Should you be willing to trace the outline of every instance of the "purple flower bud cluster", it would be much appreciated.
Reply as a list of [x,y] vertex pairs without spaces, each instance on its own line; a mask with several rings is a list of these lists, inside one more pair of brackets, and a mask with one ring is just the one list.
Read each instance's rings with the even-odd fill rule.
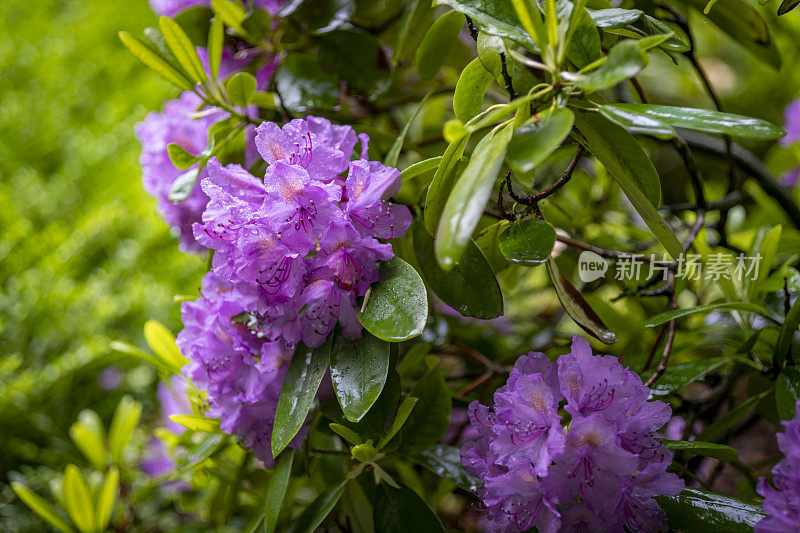
[[178,99],[169,101],[165,104],[163,113],[153,112],[149,113],[143,122],[136,125],[136,134],[142,145],[140,160],[143,173],[143,184],[146,191],[157,200],[158,208],[165,220],[177,233],[182,251],[200,252],[206,249],[195,241],[192,231],[192,224],[200,221],[200,217],[209,199],[200,188],[199,180],[207,174],[205,170],[201,173],[190,194],[184,201],[177,203],[169,201],[169,193],[174,181],[185,171],[174,166],[168,155],[168,144],[175,142],[192,154],[200,154],[206,147],[208,140],[208,129],[215,122],[228,115],[223,111],[196,114],[202,107],[201,97],[191,92],[184,92]]
[[674,474],[666,472],[673,455],[653,435],[670,419],[671,407],[660,401],[647,402],[649,391],[637,374],[622,367],[618,359],[612,356],[594,356],[586,339],[575,336],[570,354],[561,355],[555,364],[540,353],[531,353],[518,359],[505,385],[495,392],[493,409],[474,401],[469,408],[471,423],[481,436],[462,448],[462,462],[469,473],[484,481],[477,493],[482,503],[479,511],[487,517],[491,530],[501,532],[523,531],[534,526],[542,533],[558,531],[667,531],[666,518],[652,496],[675,495],[683,489],[683,482]]
[[779,447],[785,456],[772,470],[774,489],[763,477],[759,479],[757,490],[760,495],[764,497],[763,507],[768,515],[755,526],[756,533],[792,533],[800,530],[800,400],[796,405],[796,416],[790,421],[786,422],[784,432],[776,435]]
[[[362,330],[356,316],[356,301],[378,277],[378,262],[393,258],[392,245],[377,240],[403,236],[412,220],[408,208],[387,201],[400,187],[399,171],[368,159],[368,135],[357,136],[351,127],[334,125],[322,117],[292,120],[282,128],[273,123],[263,123],[256,129],[255,146],[268,165],[263,180],[254,176],[237,164],[224,166],[212,157],[201,183],[202,191],[209,199],[200,221],[193,225],[194,236],[199,244],[214,250],[211,272],[204,277],[200,300],[182,304],[184,328],[177,338],[182,353],[192,361],[183,371],[207,396],[210,417],[220,417],[222,430],[241,436],[261,460],[271,464],[270,441],[275,410],[286,369],[297,342],[313,347],[321,345],[338,320],[347,338],[359,338]],[[351,154],[360,140],[362,157],[351,162]]]

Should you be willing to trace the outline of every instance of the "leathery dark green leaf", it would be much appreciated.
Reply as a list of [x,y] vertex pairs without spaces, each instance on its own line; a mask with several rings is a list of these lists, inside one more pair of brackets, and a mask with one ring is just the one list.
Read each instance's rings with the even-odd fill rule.
[[492,191],[505,157],[507,146],[513,133],[513,124],[509,123],[487,134],[476,147],[465,170],[457,181],[445,205],[438,225],[435,249],[437,260],[444,270],[450,270],[461,258],[481,217]]
[[444,63],[464,24],[464,18],[462,14],[456,11],[452,11],[445,14],[435,21],[428,31],[416,52],[415,59],[415,64],[420,77],[427,79],[434,77]]
[[530,51],[537,53],[538,48],[532,37],[526,32],[521,29],[521,24],[510,1],[506,0],[500,1],[472,0],[436,0],[435,5],[447,5],[455,10],[470,16],[479,29],[489,34],[509,39],[520,44]]
[[636,115],[646,117],[674,127],[746,138],[767,140],[780,138],[785,134],[783,130],[763,120],[744,116],[701,109],[644,104],[621,104],[607,104],[600,109],[629,115]]
[[637,141],[624,129],[610,122],[598,113],[577,113],[575,123],[581,135],[575,137],[599,160],[621,187],[633,206],[668,253],[676,260],[683,252],[682,245],[656,209],[660,205],[661,199],[660,180],[654,166]]
[[553,227],[544,220],[534,219],[528,219],[512,224],[499,238],[499,248],[508,261],[526,266],[539,266],[549,259],[556,241],[556,233]]
[[353,340],[347,339],[341,334],[337,335],[331,351],[330,362],[331,378],[334,390],[343,412],[349,421],[358,422],[369,410],[380,395],[388,375],[390,352],[389,343],[378,338],[365,331],[360,339]]
[[299,345],[295,351],[289,366],[283,385],[278,402],[272,434],[271,449],[274,458],[292,441],[304,423],[307,415],[313,404],[316,393],[327,368],[331,349],[331,335],[321,346],[317,348],[310,348],[304,345]]
[[396,257],[387,262],[382,262],[379,267],[379,281],[371,286],[370,295],[364,310],[358,317],[362,325],[375,336],[386,341],[398,342],[410,339],[421,334],[425,326],[428,314],[427,292],[422,279],[413,267],[398,257]]
[[686,487],[678,496],[656,496],[656,500],[669,518],[669,525],[672,530],[692,532],[752,532],[754,527],[765,515],[760,505],[750,501],[702,490]]
[[434,255],[434,241],[421,222],[415,221],[412,225],[415,256],[419,264],[422,277],[437,296],[464,316],[486,319],[495,318],[503,313],[503,298],[499,285],[490,265],[479,247],[473,241],[468,244],[460,262],[447,272],[441,269]]

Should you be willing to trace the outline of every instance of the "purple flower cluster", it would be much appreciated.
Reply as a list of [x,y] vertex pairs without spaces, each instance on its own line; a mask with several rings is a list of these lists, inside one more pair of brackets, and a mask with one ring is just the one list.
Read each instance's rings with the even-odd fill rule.
[[[158,201],[158,208],[165,220],[177,232],[182,251],[202,252],[205,248],[195,241],[192,231],[192,224],[200,221],[200,217],[209,199],[199,187],[199,178],[187,199],[179,203],[169,201],[169,192],[175,179],[184,172],[173,165],[168,154],[168,144],[176,143],[195,155],[201,153],[206,147],[208,140],[208,129],[215,122],[228,115],[224,111],[196,114],[203,106],[200,96],[190,92],[184,92],[178,99],[169,101],[165,104],[163,113],[153,112],[149,113],[143,122],[136,125],[136,134],[142,145],[140,160],[143,172],[143,184],[146,191]],[[205,170],[200,174],[200,178],[206,175]]]
[[767,517],[760,521],[755,528],[756,533],[792,533],[800,530],[800,400],[796,405],[796,415],[794,419],[786,423],[784,432],[777,435],[778,446],[785,456],[772,470],[774,488],[767,483],[766,479],[762,477],[759,481],[757,489],[759,494],[764,497],[763,507],[767,513]]
[[407,207],[386,201],[400,189],[400,175],[397,170],[368,159],[366,134],[359,136],[362,148],[361,159],[349,161],[358,138],[351,127],[333,125],[326,119],[309,117],[292,121],[281,128],[273,123],[264,123],[256,129],[255,145],[268,166],[262,181],[236,165],[221,166],[214,158],[208,162],[208,176],[202,180],[202,189],[210,199],[200,223],[194,225],[195,238],[203,245],[215,250],[212,264],[213,272],[237,286],[239,293],[251,300],[243,305],[251,313],[252,327],[264,338],[294,343],[301,341],[312,348],[321,344],[339,320],[347,338],[360,338],[361,327],[355,313],[356,300],[378,277],[378,262],[393,258],[392,246],[376,240],[403,236],[412,220]]
[[[207,392],[208,416],[219,417],[223,431],[240,435],[262,461],[272,464],[269,444],[277,401],[288,364],[297,342],[319,347],[338,321],[349,339],[362,335],[355,309],[357,297],[364,295],[369,285],[378,279],[378,262],[393,258],[392,245],[377,240],[403,236],[412,220],[407,207],[387,202],[400,188],[400,172],[368,159],[366,135],[357,136],[351,127],[334,125],[322,117],[292,120],[282,128],[273,123],[264,123],[256,129],[255,145],[268,166],[262,181],[237,165],[224,166],[212,157],[200,185],[209,202],[193,229],[197,243],[214,250],[212,270],[204,277],[200,300],[182,304],[184,328],[177,338],[182,353],[192,361],[183,371],[199,389]],[[360,159],[349,160],[359,139],[362,147]]]
[[[195,386],[205,392],[208,405],[207,417],[219,417],[221,429],[227,433],[239,435],[246,446],[252,448],[256,456],[270,467],[272,463],[270,440],[277,402],[292,352],[290,346],[278,341],[271,342],[261,337],[238,318],[255,302],[255,297],[240,293],[232,283],[213,273],[209,273],[203,278],[202,297],[194,302],[185,302],[182,307],[184,328],[177,337],[178,347],[192,361],[184,369],[184,374],[191,378]],[[301,433],[293,444],[298,446],[303,437]]]
[[[648,402],[649,391],[637,374],[622,367],[618,359],[612,356],[593,356],[588,341],[575,336],[570,354],[560,356],[556,365],[540,353],[532,353],[517,360],[506,384],[495,392],[493,409],[473,401],[469,409],[472,424],[481,436],[462,448],[462,462],[469,473],[484,480],[478,494],[492,530],[506,532],[523,531],[535,525],[540,533],[561,531],[667,531],[665,516],[652,497],[656,495],[675,495],[683,489],[683,482],[674,474],[665,472],[673,456],[653,435],[670,419],[671,409],[661,401]],[[561,404],[569,417],[566,427],[559,411]]]

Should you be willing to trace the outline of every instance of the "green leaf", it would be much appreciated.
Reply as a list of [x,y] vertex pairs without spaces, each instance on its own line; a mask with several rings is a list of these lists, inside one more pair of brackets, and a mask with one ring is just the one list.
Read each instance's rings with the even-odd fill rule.
[[310,57],[298,54],[291,54],[282,61],[275,74],[276,87],[284,106],[289,110],[295,112],[301,112],[313,109],[322,110],[329,110],[334,108],[338,102],[339,96],[339,90],[337,77],[321,69],[318,63]]
[[[105,448],[104,437],[102,433],[99,434],[80,420],[74,423],[69,430],[70,436],[83,455],[90,461],[95,468],[102,470],[106,465],[107,461]],[[96,416],[96,412],[90,411]]]
[[[579,68],[583,68],[602,57],[602,52],[600,35],[594,22],[587,10],[582,8],[580,11],[573,9],[573,13],[569,28],[571,33],[571,37],[568,42],[566,50],[566,55],[570,62]],[[580,13],[578,16],[574,13]]]
[[220,431],[220,424],[219,420],[205,417],[200,415],[178,414],[174,415],[170,415],[168,419],[192,431],[198,432],[213,433]]
[[800,298],[792,306],[786,316],[780,331],[774,354],[774,365],[778,368],[782,368],[786,359],[786,357],[790,350],[792,342],[800,324]]
[[172,142],[167,145],[169,159],[176,168],[183,170],[185,170],[196,164],[200,159],[200,158],[191,153],[178,144],[173,142]]
[[119,38],[136,58],[163,78],[177,87],[183,90],[193,90],[193,84],[182,74],[175,69],[163,58],[137,38],[127,32],[119,32]]
[[398,342],[410,339],[421,334],[427,321],[428,311],[427,292],[422,279],[413,267],[398,257],[396,257],[387,262],[382,262],[379,267],[379,281],[371,286],[368,300],[363,313],[359,314],[358,319],[367,330],[378,338],[392,342]]
[[321,35],[332,31],[344,25],[351,17],[355,11],[354,0],[319,0],[312,2],[303,2],[292,17],[297,20],[301,26],[303,31],[311,33],[315,35]]
[[250,101],[252,104],[264,109],[277,109],[279,105],[277,98],[275,93],[269,92],[260,92],[260,91],[253,94]]
[[180,373],[181,368],[190,362],[181,354],[175,342],[175,338],[171,332],[162,324],[153,320],[148,320],[144,326],[144,336],[149,346],[154,353],[177,373]]
[[538,45],[539,49],[544,50],[549,43],[548,37],[537,2],[530,0],[510,0],[523,27]]
[[386,483],[382,483],[377,489],[377,495],[374,510],[374,522],[376,531],[398,533],[434,533],[439,532],[444,533],[445,529],[438,518],[425,501],[417,495],[414,491],[403,485],[398,488],[391,487]]
[[349,444],[354,445],[361,444],[363,441],[355,431],[344,425],[333,422],[329,424],[330,429],[348,442]]
[[234,30],[241,35],[246,36],[247,32],[242,28],[242,22],[246,15],[246,11],[241,4],[228,0],[211,0],[211,5],[213,10],[226,25]]
[[644,329],[659,326],[672,320],[697,313],[705,312],[720,309],[727,309],[756,312],[763,314],[764,310],[762,306],[745,302],[725,302],[684,309],[680,309],[666,312],[655,315],[645,320],[642,324]]
[[456,183],[444,207],[438,227],[435,247],[436,257],[443,270],[451,270],[461,258],[483,213],[504,160],[507,146],[513,134],[513,123],[488,133],[477,145],[466,168]]
[[779,375],[776,381],[775,397],[779,415],[782,420],[789,420],[795,417],[797,404],[800,399],[800,369],[787,366]]
[[245,72],[238,72],[227,80],[225,84],[227,93],[231,103],[235,106],[239,106],[243,107],[249,104],[256,91],[257,86],[257,82],[255,78],[252,74]]
[[210,71],[212,80],[216,82],[219,72],[225,37],[224,25],[221,18],[214,18],[210,26],[207,45]]
[[212,10],[208,7],[201,5],[195,5],[181,11],[172,17],[175,22],[184,30],[192,43],[197,46],[207,46],[207,39],[213,14]]
[[105,531],[110,521],[119,491],[119,470],[115,467],[111,467],[106,474],[98,495],[95,512],[95,527],[96,531]]
[[539,266],[548,260],[553,250],[556,240],[556,233],[553,227],[544,220],[534,219],[525,219],[510,226],[499,238],[499,248],[508,261],[526,266]]
[[575,123],[582,136],[578,139],[600,162],[616,180],[636,210],[668,253],[677,261],[683,251],[681,244],[670,228],[656,210],[661,201],[661,190],[659,178],[654,166],[641,147],[629,133],[596,114],[590,113],[577,113]]
[[164,38],[171,51],[181,67],[188,76],[190,80],[196,83],[200,83],[204,81],[206,77],[194,44],[191,41],[179,25],[173,20],[167,17],[163,16],[159,18],[159,27]]
[[[735,41],[757,57],[765,61],[777,70],[781,68],[781,58],[775,43],[770,34],[768,25],[757,9],[745,0],[727,0],[718,3],[705,16],[722,31],[726,33]],[[688,4],[696,9],[702,15],[708,0],[687,0]]]
[[[431,89],[420,102],[404,126],[402,131],[395,140],[384,158],[384,165],[390,167],[396,167],[398,158],[403,146],[407,134],[414,121],[424,107],[430,96],[434,93]],[[401,174],[401,180],[406,179],[401,172]]]
[[223,433],[215,433],[209,435],[201,441],[198,445],[193,448],[191,452],[181,464],[177,467],[175,472],[170,476],[173,478],[177,477],[189,471],[209,458],[226,446],[228,443],[228,435]]
[[177,177],[173,183],[169,192],[169,200],[172,202],[180,202],[186,199],[190,195],[198,176],[200,172],[200,168],[194,168],[189,170],[188,170]]
[[375,533],[373,514],[373,507],[363,488],[357,479],[352,479],[346,483],[339,509],[344,515],[345,522],[351,526],[353,532],[362,533]]
[[656,496],[657,501],[668,517],[670,529],[675,531],[696,532],[714,532],[747,533],[752,532],[754,527],[765,515],[760,505],[750,501],[693,488],[686,488],[676,496]]
[[715,133],[754,139],[777,139],[786,134],[779,128],[763,120],[733,114],[701,109],[644,104],[607,104],[600,109],[614,110],[624,115],[634,115],[643,116],[675,127],[711,133]]
[[662,139],[668,139],[675,136],[675,131],[667,124],[658,119],[621,108],[613,104],[607,104],[600,107],[599,112],[606,118],[634,134],[647,134]]
[[94,529],[94,507],[88,486],[78,467],[72,464],[68,464],[65,469],[63,484],[64,502],[66,510],[71,520],[82,533],[91,533]]
[[291,360],[278,401],[272,435],[271,448],[273,457],[277,457],[301,429],[312,406],[319,386],[327,368],[331,350],[332,336],[329,336],[322,346],[315,348],[310,348],[304,345],[298,346]]
[[331,380],[342,410],[348,420],[358,422],[369,410],[381,393],[387,378],[390,352],[388,343],[366,332],[362,332],[362,338],[351,341],[340,334],[336,336],[330,355]]
[[411,6],[404,11],[399,24],[394,45],[394,54],[392,60],[393,64],[397,65],[401,59],[409,56],[411,51],[416,49],[425,32],[430,25],[426,23],[433,10],[432,3],[428,0],[414,0]]
[[10,484],[17,497],[39,516],[52,526],[64,533],[71,533],[74,531],[68,523],[63,519],[54,506],[44,499],[33,492],[25,486],[17,482],[12,481]]
[[507,149],[506,161],[516,175],[522,176],[531,172],[559,147],[571,130],[574,120],[574,115],[572,111],[566,108],[559,108],[543,112],[531,119],[515,131]]
[[378,442],[376,446],[376,450],[379,451],[392,440],[392,439],[405,424],[418,401],[418,399],[414,397],[406,397],[398,407],[397,412],[392,425],[389,430]]
[[698,438],[703,441],[713,441],[724,435],[728,430],[753,410],[758,404],[762,400],[769,394],[772,393],[772,388],[755,396],[749,398],[716,420],[702,431]]
[[[374,36],[367,32],[361,31],[340,29],[326,35],[321,39],[318,57],[320,62],[329,66],[336,72],[355,90],[370,93],[377,89],[381,82],[389,77],[389,72],[382,64],[382,54],[379,46]],[[352,53],[355,49],[359,53]]]
[[415,54],[415,66],[420,76],[424,79],[429,79],[435,76],[447,58],[454,43],[458,40],[458,36],[464,24],[464,18],[462,14],[456,11],[450,11],[437,19],[427,32]]
[[465,134],[464,136],[454,140],[449,144],[441,158],[433,179],[428,189],[425,203],[424,220],[425,226],[430,234],[435,233],[443,210],[454,183],[459,161],[463,154],[471,134]]
[[790,12],[791,11],[800,4],[800,0],[783,0],[780,5],[778,9],[777,14],[780,16]]
[[472,492],[476,490],[479,480],[467,473],[462,464],[460,448],[441,444],[437,444],[428,448],[415,457],[420,464],[438,476],[451,481],[464,490]]
[[130,440],[132,434],[139,421],[142,409],[142,405],[126,395],[120,401],[113,417],[109,431],[109,452],[113,463],[119,463],[122,458],[122,454],[126,446]]
[[735,462],[738,461],[738,451],[734,448],[724,445],[715,443],[696,441],[683,441],[667,440],[665,439],[661,442],[670,450],[676,452],[687,451],[694,454],[714,458],[723,461]]
[[484,96],[489,86],[494,80],[494,75],[485,68],[480,58],[476,58],[467,65],[461,73],[456,86],[453,98],[453,108],[456,116],[461,122],[466,123],[478,113],[483,103]]
[[605,325],[601,319],[571,282],[565,278],[558,268],[555,261],[552,257],[547,260],[547,269],[560,302],[569,316],[585,331],[606,344],[611,344],[617,341],[616,335],[609,329]]
[[603,64],[596,70],[587,76],[579,79],[575,82],[576,86],[586,91],[591,92],[611,87],[634,76],[640,72],[647,63],[647,56],[638,46],[636,42],[631,40],[623,40],[612,47]]
[[539,49],[531,36],[526,32],[522,32],[519,28],[521,24],[511,2],[505,1],[467,0],[436,0],[435,5],[447,5],[460,12],[470,17],[479,28],[486,33],[509,39],[520,44],[530,51],[538,53]]
[[294,456],[294,450],[286,450],[278,459],[270,477],[269,485],[267,490],[265,508],[265,533],[272,533],[275,531],[279,514],[290,478]]
[[700,360],[686,363],[672,364],[668,366],[665,372],[661,377],[651,388],[651,396],[655,397],[664,396],[683,387],[688,384],[703,378],[709,373],[729,362],[728,358],[714,358],[712,359]]
[[[442,160],[442,156],[438,156],[415,163],[409,166],[401,172],[401,181],[404,182],[431,171],[437,168]],[[387,166],[389,166],[386,162]]]
[[[643,21],[652,34],[669,34],[669,37],[661,43],[658,46],[667,51],[675,53],[682,53],[690,50],[691,48],[689,44],[675,34],[670,27],[659,20],[646,14]],[[639,44],[641,45],[641,40]]]
[[150,354],[145,352],[134,345],[120,341],[112,341],[110,345],[111,349],[118,352],[132,357],[139,361],[146,363],[161,371],[168,373],[172,373],[172,368],[168,366],[162,361]]
[[451,406],[450,395],[437,360],[434,366],[427,371],[417,382],[411,390],[410,395],[418,399],[418,403],[409,417],[402,430],[402,450],[408,453],[420,452],[439,441],[449,425]]
[[501,290],[491,267],[480,248],[473,242],[469,243],[460,261],[449,271],[442,270],[435,257],[434,242],[421,223],[416,221],[412,224],[412,228],[415,256],[421,269],[420,274],[436,295],[462,315],[485,319],[494,318],[503,313],[503,300]]
[[345,483],[341,483],[329,488],[319,495],[315,500],[310,503],[292,525],[288,533],[313,533],[325,519],[341,497],[344,490]]
[[643,14],[642,10],[634,9],[610,8],[590,11],[590,15],[597,28],[605,29],[622,28],[637,21]]

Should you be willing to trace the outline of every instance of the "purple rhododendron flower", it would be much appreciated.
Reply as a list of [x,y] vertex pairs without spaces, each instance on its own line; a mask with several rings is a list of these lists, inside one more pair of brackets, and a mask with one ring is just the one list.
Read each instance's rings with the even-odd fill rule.
[[136,134],[142,145],[140,160],[143,172],[143,182],[145,190],[158,201],[158,208],[167,223],[178,232],[178,236],[181,247],[184,251],[199,252],[205,250],[195,239],[192,233],[192,224],[199,221],[208,199],[199,184],[206,171],[201,172],[199,177],[188,197],[183,202],[174,203],[169,200],[169,192],[175,179],[187,171],[179,169],[172,164],[168,154],[168,143],[176,143],[195,155],[201,153],[206,147],[208,139],[208,129],[214,123],[228,114],[221,111],[214,111],[197,118],[193,115],[203,106],[200,97],[191,92],[184,92],[178,99],[166,102],[163,113],[152,112],[148,114],[144,121],[136,125]]
[[[649,392],[637,374],[622,367],[618,359],[612,356],[594,356],[587,340],[575,336],[570,354],[560,356],[556,365],[540,353],[532,353],[517,360],[506,384],[495,392],[492,409],[473,401],[469,408],[471,421],[479,437],[462,448],[462,462],[469,473],[484,481],[478,492],[493,531],[522,531],[534,526],[542,531],[666,531],[666,518],[652,496],[675,495],[683,489],[683,483],[676,475],[666,472],[673,455],[654,437],[656,431],[666,424],[671,414],[670,406],[660,401],[647,402]],[[561,405],[572,416],[566,428],[558,410]]]
[[[220,418],[222,430],[239,436],[267,466],[272,464],[270,441],[276,406],[288,363],[298,341],[312,347],[320,346],[338,322],[346,338],[360,338],[362,329],[356,315],[357,298],[365,295],[370,284],[378,280],[378,262],[393,258],[392,246],[377,239],[403,236],[412,220],[407,208],[387,201],[400,187],[400,172],[367,159],[368,136],[361,135],[361,158],[350,162],[358,138],[351,127],[334,125],[322,118],[310,117],[304,120],[294,120],[282,127],[266,122],[256,129],[255,147],[268,165],[262,180],[235,164],[224,166],[212,157],[200,183],[201,191],[208,199],[199,221],[192,226],[197,243],[213,250],[212,269],[203,280],[202,298],[182,305],[184,329],[177,338],[180,349],[191,361],[183,371],[198,388],[207,392],[209,416]],[[296,445],[302,441],[302,433],[295,438]],[[380,223],[368,223],[378,215]]]
[[[399,189],[400,176],[397,170],[367,159],[368,136],[361,134],[362,158],[352,162],[350,158],[358,139],[351,127],[334,125],[325,119],[310,117],[304,120],[296,119],[282,127],[270,122],[258,126],[255,142],[259,152],[268,165],[262,181],[237,165],[222,166],[215,158],[209,161],[201,186],[209,200],[200,222],[194,225],[194,237],[204,246],[215,250],[211,268],[216,274],[236,285],[241,293],[253,296],[253,301],[242,304],[256,323],[259,334],[270,340],[319,346],[338,322],[347,338],[358,338],[362,330],[355,313],[356,301],[378,277],[378,262],[393,258],[392,245],[380,242],[378,238],[400,237],[406,232],[412,218],[406,206],[389,203],[388,197]],[[378,212],[382,223],[365,223]]]
[[[232,283],[211,272],[204,277],[201,298],[194,302],[185,302],[182,307],[184,326],[176,341],[181,350],[191,361],[183,371],[197,387],[207,392],[208,416],[220,418],[220,426],[223,431],[241,436],[245,444],[253,449],[256,456],[270,467],[273,462],[270,447],[270,439],[277,402],[293,347],[281,342],[271,342],[261,337],[248,325],[236,320],[254,301],[256,295],[243,292]],[[298,446],[303,437],[301,433],[294,443]]]
[[759,479],[757,490],[760,495],[764,497],[763,507],[768,515],[755,526],[756,533],[785,533],[795,532],[800,529],[800,400],[796,405],[796,415],[792,420],[784,423],[784,432],[777,435],[778,444],[785,457],[772,469],[774,489],[763,477]]

